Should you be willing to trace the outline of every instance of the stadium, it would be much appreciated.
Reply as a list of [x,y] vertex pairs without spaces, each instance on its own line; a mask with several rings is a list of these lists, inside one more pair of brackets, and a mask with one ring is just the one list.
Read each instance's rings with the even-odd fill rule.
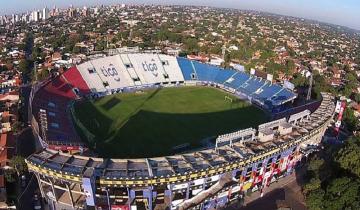
[[285,110],[275,115],[272,111],[283,108],[297,97],[293,91],[271,81],[239,70],[222,68],[184,58],[160,54],[142,54],[120,54],[94,59],[73,67],[61,74],[33,87],[30,98],[31,105],[30,109],[33,131],[43,149],[32,155],[27,160],[28,168],[36,174],[42,196],[56,207],[62,209],[206,209],[221,208],[230,202],[241,198],[248,192],[264,189],[278,179],[292,172],[296,163],[309,153],[314,145],[318,145],[332,120],[335,108],[334,99],[330,94],[322,93],[322,100],[312,104]]

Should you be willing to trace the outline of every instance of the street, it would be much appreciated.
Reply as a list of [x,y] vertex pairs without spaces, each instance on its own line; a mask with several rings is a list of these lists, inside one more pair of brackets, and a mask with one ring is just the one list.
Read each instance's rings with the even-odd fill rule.
[[264,193],[263,197],[260,197],[260,192],[258,191],[251,193],[251,195],[245,197],[244,206],[242,206],[238,203],[234,203],[229,206],[224,210],[250,210],[259,209],[274,210],[278,209],[278,205],[282,203],[282,207],[289,207],[293,210],[307,210],[306,205],[301,190],[301,184],[302,180],[303,168],[299,168],[295,172],[288,176],[284,177],[273,183],[268,187],[264,189]]

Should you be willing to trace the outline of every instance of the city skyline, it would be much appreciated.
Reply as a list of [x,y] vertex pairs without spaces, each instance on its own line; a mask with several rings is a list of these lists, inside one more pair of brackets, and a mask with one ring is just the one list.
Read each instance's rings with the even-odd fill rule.
[[38,0],[30,1],[25,1],[16,0],[9,2],[4,0],[0,0],[0,15],[7,15],[21,13],[28,11],[37,10],[46,7],[50,8],[55,7],[65,8],[73,5],[77,7],[82,6],[87,6],[119,4],[123,3],[128,4],[148,4],[171,5],[191,5],[206,6],[252,10],[274,13],[277,14],[309,19],[352,28],[355,29],[360,30],[360,21],[359,23],[360,16],[357,12],[360,8],[360,2],[353,0],[338,1],[338,0],[329,1],[321,0],[315,2],[308,0],[296,0],[289,2],[288,0],[285,5],[283,0],[270,0],[266,1],[260,0],[242,0],[235,3],[230,0],[211,0],[206,2],[198,0],[185,0],[181,1],[175,0],[162,1],[158,0],[127,0],[123,1],[111,0],[100,1],[96,0],[80,0],[76,1],[66,0],[62,1],[56,0],[48,0],[42,1]]

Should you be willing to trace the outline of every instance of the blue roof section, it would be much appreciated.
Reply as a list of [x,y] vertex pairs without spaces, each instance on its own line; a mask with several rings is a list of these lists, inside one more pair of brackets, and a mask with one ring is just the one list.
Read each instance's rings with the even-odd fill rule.
[[194,80],[193,75],[195,75],[195,80],[201,81],[212,82],[218,83],[234,89],[241,92],[251,98],[265,105],[270,106],[277,106],[285,103],[294,99],[297,95],[291,91],[282,87],[277,84],[273,84],[266,80],[255,76],[251,76],[247,73],[234,70],[230,69],[223,69],[219,67],[194,61],[184,58],[178,57],[177,59],[185,80]]

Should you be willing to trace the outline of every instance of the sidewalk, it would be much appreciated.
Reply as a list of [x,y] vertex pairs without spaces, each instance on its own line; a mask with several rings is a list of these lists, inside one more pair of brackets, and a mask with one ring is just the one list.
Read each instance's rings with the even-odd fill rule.
[[250,196],[246,196],[244,202],[244,206],[239,207],[239,203],[235,203],[224,209],[227,210],[252,210],[256,209],[277,210],[277,203],[280,202],[291,208],[293,210],[307,210],[305,203],[304,198],[301,191],[301,187],[298,183],[297,177],[296,176],[296,172],[292,174],[282,178],[277,182],[272,183],[269,187],[265,188],[264,191],[263,197],[260,197],[260,191],[253,192]]

